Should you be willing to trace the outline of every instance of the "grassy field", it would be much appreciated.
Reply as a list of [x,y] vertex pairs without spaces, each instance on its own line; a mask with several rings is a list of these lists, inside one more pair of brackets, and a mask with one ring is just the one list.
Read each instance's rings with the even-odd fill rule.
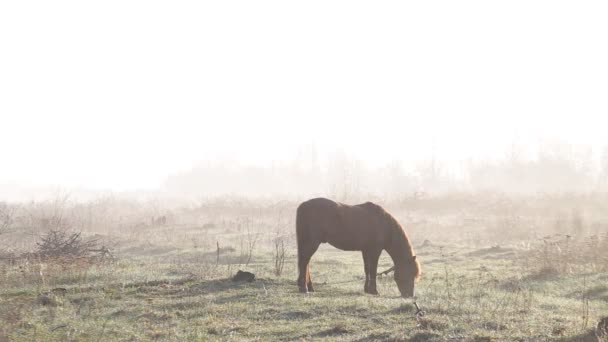
[[[507,221],[516,226],[547,221],[545,216],[518,214],[514,224],[512,211],[502,216],[478,215],[472,222],[470,215],[456,216],[451,213],[426,212],[428,206],[403,211],[415,216],[397,215],[406,222],[422,266],[423,275],[417,287],[417,302],[427,315],[417,317],[412,300],[401,299],[391,275],[379,279],[379,296],[363,294],[363,261],[360,253],[340,251],[325,245],[313,257],[311,266],[316,292],[305,296],[297,291],[295,250],[289,209],[219,211],[214,215],[204,213],[199,220],[189,212],[175,213],[166,225],[135,225],[128,229],[104,229],[102,235],[93,228],[86,233],[113,242],[114,258],[100,261],[18,259],[0,264],[0,341],[76,341],[223,340],[450,341],[567,341],[588,340],[600,317],[608,315],[608,271],[601,238],[577,239],[561,236],[539,240],[519,237],[515,228],[504,228]],[[276,248],[279,238],[287,247],[281,276],[275,272]],[[257,279],[251,283],[237,283],[229,280],[239,269],[254,272]],[[381,257],[379,270],[387,269],[393,264],[385,252]],[[602,220],[589,216],[581,223],[588,228]],[[462,234],[464,221],[478,235]],[[26,239],[17,231],[13,231],[12,238]],[[497,236],[502,228],[509,239]],[[459,227],[459,233],[443,233]],[[567,224],[576,225],[576,217]]]

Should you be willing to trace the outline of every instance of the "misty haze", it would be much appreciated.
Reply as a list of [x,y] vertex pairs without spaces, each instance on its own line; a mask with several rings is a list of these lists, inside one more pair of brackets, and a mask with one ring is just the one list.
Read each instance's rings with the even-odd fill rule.
[[0,3],[0,341],[270,341],[301,340],[360,341],[608,341],[608,72],[608,5],[601,2],[572,3],[549,1],[399,3],[347,2],[123,2],[111,0],[99,4],[73,1]]

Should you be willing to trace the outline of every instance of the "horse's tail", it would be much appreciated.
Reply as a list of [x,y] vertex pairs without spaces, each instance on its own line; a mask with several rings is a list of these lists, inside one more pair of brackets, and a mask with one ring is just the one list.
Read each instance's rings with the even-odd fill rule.
[[303,204],[300,204],[297,209],[296,216],[296,236],[298,251],[298,256],[300,253],[301,245],[304,241],[303,240],[303,236],[305,233],[306,228],[305,227],[305,216],[304,211]]
[[296,214],[296,238],[298,250],[298,257],[300,257],[301,253],[305,253],[305,250],[311,242],[310,239],[310,205],[307,201],[298,206]]

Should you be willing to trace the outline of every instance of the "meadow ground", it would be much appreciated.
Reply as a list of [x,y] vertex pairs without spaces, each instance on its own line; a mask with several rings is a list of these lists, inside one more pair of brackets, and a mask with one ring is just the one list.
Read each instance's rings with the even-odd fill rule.
[[[0,341],[145,341],[254,340],[265,341],[308,340],[363,341],[574,341],[586,339],[601,317],[608,315],[608,272],[602,258],[592,259],[587,252],[600,253],[603,249],[594,245],[594,240],[570,241],[570,237],[556,241],[513,238],[498,246],[481,233],[475,238],[441,238],[441,232],[428,231],[429,241],[421,240],[425,226],[437,226],[437,221],[423,223],[418,219],[401,219],[414,222],[412,236],[424,273],[417,287],[417,302],[426,313],[424,317],[416,316],[413,301],[400,298],[391,275],[379,278],[379,296],[363,294],[363,261],[360,253],[340,251],[325,245],[313,257],[311,266],[316,292],[305,296],[297,292],[295,249],[290,233],[289,220],[284,223],[286,252],[282,274],[276,276],[277,236],[284,236],[269,229],[254,234],[249,221],[228,221],[212,224],[188,225],[179,223],[137,228],[139,232],[127,231],[106,231],[106,238],[114,240],[115,258],[101,262],[51,262],[39,260],[3,262],[0,269]],[[234,283],[229,278],[240,269],[255,272],[256,280],[251,283]],[[391,259],[383,252],[378,270],[392,267]]]

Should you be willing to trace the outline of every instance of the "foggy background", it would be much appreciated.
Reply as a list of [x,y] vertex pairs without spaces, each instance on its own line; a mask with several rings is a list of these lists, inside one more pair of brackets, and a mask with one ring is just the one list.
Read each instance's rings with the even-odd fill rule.
[[30,1],[0,3],[0,200],[30,201],[65,192],[84,199],[108,192],[137,197],[194,198],[231,195],[258,197],[282,196],[300,198],[322,195],[346,201],[452,191],[494,191],[523,193],[607,191],[608,181],[608,136],[605,132],[608,95],[608,6],[605,2],[523,1],[496,3],[477,1],[420,3],[310,2],[299,4],[280,2],[170,3],[134,1],[108,1],[98,4],[73,1],[47,2]]

